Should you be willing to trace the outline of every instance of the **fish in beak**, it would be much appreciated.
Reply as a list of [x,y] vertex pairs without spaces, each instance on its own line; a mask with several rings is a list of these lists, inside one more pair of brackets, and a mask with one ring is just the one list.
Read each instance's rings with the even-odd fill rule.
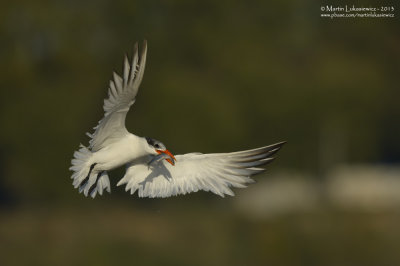
[[176,159],[175,159],[174,155],[171,154],[170,151],[166,150],[157,150],[155,151],[159,154],[155,156],[154,156],[148,164],[149,169],[150,167],[154,162],[158,162],[164,159],[168,161],[170,164],[174,166],[175,164]]
[[161,154],[165,155],[162,157],[165,158],[170,164],[174,166],[175,164],[176,159],[172,153],[168,150],[167,149],[165,150],[156,150],[157,153],[161,155]]

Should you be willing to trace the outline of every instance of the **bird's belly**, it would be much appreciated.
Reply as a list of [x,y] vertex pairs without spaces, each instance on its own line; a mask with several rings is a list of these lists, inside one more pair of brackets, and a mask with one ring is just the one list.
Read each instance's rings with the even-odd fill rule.
[[95,169],[99,171],[111,170],[115,168],[119,167],[137,158],[139,155],[134,152],[128,145],[124,145],[122,142],[118,144],[114,145],[105,148],[95,153],[93,158],[96,163]]

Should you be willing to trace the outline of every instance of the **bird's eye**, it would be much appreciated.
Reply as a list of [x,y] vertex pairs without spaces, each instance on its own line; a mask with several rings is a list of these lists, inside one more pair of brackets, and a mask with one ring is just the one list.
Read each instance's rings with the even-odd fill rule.
[[154,147],[158,149],[160,148],[159,144],[155,144]]

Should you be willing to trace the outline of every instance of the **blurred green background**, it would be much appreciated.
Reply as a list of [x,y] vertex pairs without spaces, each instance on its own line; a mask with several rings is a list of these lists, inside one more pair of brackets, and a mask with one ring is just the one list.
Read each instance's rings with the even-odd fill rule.
[[[399,247],[400,243],[400,89],[400,23],[398,18],[364,19],[329,19],[320,17],[321,2],[292,0],[278,1],[119,1],[24,1],[4,1],[0,10],[0,223],[0,265],[234,265],[400,265]],[[112,193],[94,200],[86,198],[73,189],[68,169],[73,152],[80,143],[88,144],[86,135],[103,115],[102,106],[112,71],[121,72],[124,53],[131,54],[134,42],[148,39],[148,59],[144,79],[136,102],[127,118],[127,128],[136,134],[160,139],[174,154],[193,152],[226,152],[252,148],[287,140],[287,144],[265,174],[256,177],[258,183],[245,190],[235,190],[237,196],[223,199],[204,192],[162,200],[132,197],[115,185],[124,172],[122,168],[111,173]],[[359,6],[382,5],[382,1],[358,1]]]

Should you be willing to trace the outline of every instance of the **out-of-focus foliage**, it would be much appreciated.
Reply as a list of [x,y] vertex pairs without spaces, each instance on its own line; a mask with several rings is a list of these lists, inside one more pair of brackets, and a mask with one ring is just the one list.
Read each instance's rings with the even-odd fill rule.
[[[398,254],[398,247],[400,243],[399,215],[384,212],[379,215],[339,212],[331,210],[306,214],[293,214],[270,220],[253,220],[228,212],[221,206],[197,206],[194,210],[192,204],[183,204],[179,207],[170,204],[161,212],[140,210],[126,206],[104,206],[81,211],[68,209],[58,210],[52,209],[20,212],[16,212],[10,217],[0,215],[1,255],[2,265],[126,265],[211,265],[215,266],[268,265],[324,265],[328,266],[345,265],[398,265],[400,261]],[[24,256],[19,255],[18,251],[23,250]]]
[[[217,197],[205,193],[164,200],[142,200],[133,198],[114,187],[123,170],[111,172],[113,194],[94,200],[86,199],[72,188],[69,169],[72,154],[80,143],[87,144],[86,134],[103,115],[102,105],[113,70],[121,72],[124,53],[131,54],[134,42],[147,39],[149,46],[146,73],[136,102],[127,118],[127,127],[131,132],[161,140],[173,153],[200,152],[225,152],[256,147],[284,140],[288,143],[262,179],[280,169],[306,173],[322,180],[331,169],[340,164],[400,163],[399,82],[400,42],[398,10],[394,19],[329,19],[320,17],[320,3],[315,1],[214,1],[208,0],[122,1],[78,1],[74,0],[38,1],[21,0],[1,3],[0,15],[0,204],[8,207],[12,202],[22,207],[12,212],[0,212],[0,264],[61,265],[81,264],[112,265],[136,261],[141,265],[228,265],[352,265],[360,264],[399,265],[396,248],[399,243],[398,214],[372,215],[338,213],[331,210],[268,221],[254,222],[230,212],[229,200],[216,203]],[[122,202],[129,205],[115,211],[110,211]],[[364,5],[382,5],[377,0]]]

